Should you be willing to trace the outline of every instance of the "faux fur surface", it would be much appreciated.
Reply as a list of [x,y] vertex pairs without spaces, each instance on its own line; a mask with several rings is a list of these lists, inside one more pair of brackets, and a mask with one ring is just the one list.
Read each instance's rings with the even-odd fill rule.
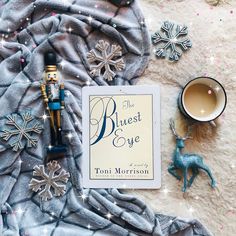
[[[160,84],[162,92],[162,141],[162,176],[163,186],[161,190],[145,191],[132,191],[132,193],[139,195],[155,209],[165,214],[194,217],[199,219],[217,236],[235,236],[236,228],[235,220],[236,216],[236,176],[236,137],[235,133],[236,127],[236,55],[236,31],[235,27],[236,15],[236,0],[221,4],[215,7],[209,5],[203,0],[164,1],[150,0],[139,0],[151,34],[160,28],[163,21],[168,20],[181,24],[186,24],[189,29],[189,36],[193,44],[192,49],[184,54],[178,63],[172,63],[166,60],[157,59],[152,55],[149,65],[138,84]],[[228,100],[227,108],[218,121],[217,130],[206,124],[196,125],[192,135],[194,139],[186,142],[185,152],[197,153],[203,156],[205,162],[211,169],[217,181],[217,188],[212,191],[208,176],[202,172],[196,179],[193,185],[185,195],[181,191],[182,181],[179,182],[170,175],[167,170],[175,144],[168,122],[171,117],[175,119],[177,128],[182,135],[185,131],[185,121],[177,109],[176,101],[182,86],[190,80],[201,75],[207,75],[220,81],[224,86],[227,92]]]

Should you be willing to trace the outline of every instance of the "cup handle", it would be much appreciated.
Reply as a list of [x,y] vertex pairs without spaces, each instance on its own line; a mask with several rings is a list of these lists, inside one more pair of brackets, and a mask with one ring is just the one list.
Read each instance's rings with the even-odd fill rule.
[[211,121],[209,122],[212,127],[217,127],[216,123],[214,122],[216,121]]

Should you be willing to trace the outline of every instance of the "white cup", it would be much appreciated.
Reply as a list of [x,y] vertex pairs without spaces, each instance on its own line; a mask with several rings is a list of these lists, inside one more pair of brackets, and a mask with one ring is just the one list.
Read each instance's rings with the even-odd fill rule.
[[[223,112],[225,109],[227,102],[227,98],[225,90],[223,86],[216,80],[212,78],[208,77],[199,77],[192,80],[186,84],[184,88],[180,94],[178,101],[178,105],[181,112],[187,117],[199,122],[209,122],[214,126],[216,126],[214,120],[220,116]],[[197,115],[192,113],[188,108],[186,104],[186,96],[190,96],[188,91],[187,95],[186,93],[191,86],[196,85],[196,84],[201,85],[205,85],[209,88],[208,92],[209,96],[212,96],[214,92],[216,99],[216,103],[214,108],[210,114],[208,112],[205,116],[204,114],[204,110],[202,115],[200,116]],[[204,103],[203,99],[200,100],[195,101],[194,100],[192,104],[196,104],[199,106],[198,102]]]

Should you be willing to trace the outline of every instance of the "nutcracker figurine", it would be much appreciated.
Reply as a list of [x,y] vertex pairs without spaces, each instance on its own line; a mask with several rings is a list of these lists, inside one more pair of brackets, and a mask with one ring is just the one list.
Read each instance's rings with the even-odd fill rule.
[[62,141],[62,137],[61,130],[62,132],[61,123],[61,112],[64,108],[65,103],[64,100],[64,84],[59,82],[57,70],[56,55],[52,52],[48,52],[45,56],[45,80],[43,84],[41,84],[41,90],[45,105],[50,117],[51,137],[51,143],[48,148],[48,153],[54,153],[58,155],[58,153],[65,153],[67,148],[63,145]]

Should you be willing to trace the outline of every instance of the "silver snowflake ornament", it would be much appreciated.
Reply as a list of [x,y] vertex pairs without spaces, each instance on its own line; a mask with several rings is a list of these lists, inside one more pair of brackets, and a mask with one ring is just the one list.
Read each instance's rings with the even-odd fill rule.
[[[91,65],[90,66],[90,75],[94,77],[95,76],[103,76],[104,80],[112,81],[116,74],[115,71],[121,71],[125,68],[125,64],[123,58],[118,58],[122,56],[122,48],[118,45],[114,44],[110,46],[109,43],[103,40],[99,40],[95,47],[97,49],[93,49],[87,53],[87,57],[88,61]],[[91,63],[95,63],[96,64],[91,64]]]
[[43,129],[43,127],[40,122],[36,121],[35,119],[30,112],[26,111],[28,112],[24,112],[17,114],[15,113],[7,116],[5,126],[7,126],[8,127],[1,131],[0,138],[7,142],[12,147],[13,151],[17,151],[23,149],[25,145],[27,148],[36,147],[37,145],[38,140],[35,136],[41,133]]
[[[58,196],[56,197],[63,196],[65,193],[66,188],[66,184],[68,181],[69,176],[70,178],[70,174],[63,169],[61,167],[58,163],[58,162],[54,160],[54,161],[47,163],[48,174],[46,173],[44,165],[38,165],[34,167],[33,176],[36,176],[41,178],[42,179],[37,179],[33,178],[30,182],[29,187],[32,191],[36,192],[40,191],[39,194],[43,201],[47,201],[53,198],[53,196]],[[60,169],[60,171],[57,175],[56,171],[57,173]]]
[[[182,51],[186,51],[192,47],[192,43],[191,43],[190,39],[189,39],[185,37],[188,33],[187,26],[183,26],[177,25],[175,27],[175,24],[168,21],[165,21],[161,27],[161,30],[153,35],[152,36],[152,41],[154,45],[158,45],[155,50],[155,55],[160,58],[169,58],[169,60],[174,61],[178,61],[182,55]],[[180,52],[178,48],[182,50]]]

